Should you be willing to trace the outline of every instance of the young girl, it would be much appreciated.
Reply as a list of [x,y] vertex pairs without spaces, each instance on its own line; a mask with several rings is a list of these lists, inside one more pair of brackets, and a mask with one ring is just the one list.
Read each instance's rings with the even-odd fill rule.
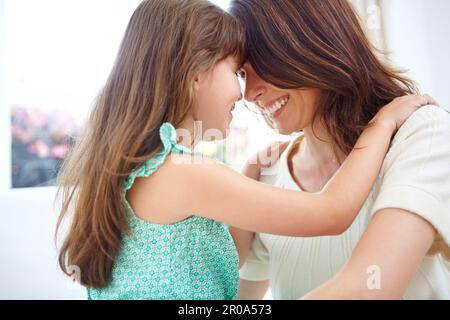
[[[204,130],[217,129],[224,134],[230,124],[235,103],[242,98],[236,73],[241,65],[243,37],[239,26],[233,18],[214,5],[202,0],[149,0],[143,2],[132,16],[111,75],[96,102],[86,130],[63,165],[59,181],[63,196],[63,205],[58,227],[69,210],[73,215],[73,220],[59,256],[60,267],[68,274],[72,266],[79,267],[81,284],[88,288],[89,299],[232,299],[236,297],[238,281],[238,255],[227,225],[253,231],[296,236],[332,235],[342,233],[352,222],[367,197],[377,175],[393,134],[420,105],[428,103],[425,98],[388,105],[380,111],[363,133],[342,168],[321,194],[311,194],[281,190],[249,179],[216,162],[205,162],[192,152],[192,141],[178,141],[176,128],[192,132],[196,121],[200,121]],[[273,101],[274,107],[283,102]]]

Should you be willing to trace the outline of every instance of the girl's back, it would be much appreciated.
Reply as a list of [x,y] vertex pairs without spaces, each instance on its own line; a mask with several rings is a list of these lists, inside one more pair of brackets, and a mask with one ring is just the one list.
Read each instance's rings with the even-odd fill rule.
[[[147,179],[151,182],[152,177],[167,160],[172,152],[183,154],[190,153],[187,149],[176,145],[175,130],[170,124],[164,124],[160,131],[163,149],[134,172],[126,179],[124,187],[124,198],[126,205],[127,219],[130,229],[130,233],[124,236],[120,250],[115,262],[110,283],[108,287],[101,289],[88,289],[89,299],[234,299],[237,293],[238,277],[238,258],[234,243],[226,225],[204,217],[192,216],[178,222],[171,224],[152,223],[137,216],[129,202],[125,200],[125,193],[132,188],[137,178],[141,181]],[[164,203],[178,201],[167,197],[166,201],[158,201],[158,206],[163,210],[168,210]],[[160,185],[159,181],[169,177],[164,171],[154,182]],[[144,190],[145,182],[141,186],[142,192],[153,198],[152,192],[148,189]],[[154,214],[153,217],[165,215]],[[148,215],[140,213],[140,217]],[[156,194],[160,191],[156,189]]]

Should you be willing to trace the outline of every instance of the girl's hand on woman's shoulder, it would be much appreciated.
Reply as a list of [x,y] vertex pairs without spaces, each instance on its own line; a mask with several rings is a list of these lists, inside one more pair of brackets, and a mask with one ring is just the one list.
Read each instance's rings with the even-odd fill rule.
[[420,108],[427,105],[434,105],[439,106],[439,104],[434,98],[427,94],[422,95],[410,95],[399,97],[395,99],[390,103],[381,108],[371,122],[372,124],[381,125],[385,126],[394,132],[398,131],[399,129],[406,121],[412,114]]

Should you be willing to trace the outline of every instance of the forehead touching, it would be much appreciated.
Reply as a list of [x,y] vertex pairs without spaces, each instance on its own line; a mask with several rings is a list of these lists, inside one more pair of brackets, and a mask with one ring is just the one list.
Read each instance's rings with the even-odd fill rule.
[[224,52],[222,52],[222,56],[220,60],[224,60],[226,59],[233,62],[238,68],[242,67],[246,61],[246,55],[244,51],[243,52],[243,47],[238,47],[240,48],[235,48],[235,50],[224,50]]
[[243,64],[241,61],[241,59],[238,55],[234,54],[230,54],[226,56],[225,56],[216,63],[217,64],[223,62],[221,63],[225,63],[230,66],[234,69],[238,70],[238,69],[242,68]]
[[240,69],[243,65],[243,62],[241,61],[241,57],[236,55],[230,55],[228,58],[232,64],[236,69]]

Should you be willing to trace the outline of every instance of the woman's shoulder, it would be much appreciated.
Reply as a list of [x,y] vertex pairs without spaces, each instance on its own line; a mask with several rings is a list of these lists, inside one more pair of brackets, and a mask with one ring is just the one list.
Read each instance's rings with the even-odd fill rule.
[[426,117],[430,119],[439,119],[445,122],[449,122],[450,120],[450,111],[446,108],[434,105],[427,105],[417,110],[412,116],[413,118],[414,116],[421,117]]
[[273,167],[280,162],[280,159],[282,159],[302,136],[302,134],[293,137],[287,141],[277,141],[272,143],[266,147],[263,148],[254,154],[248,159],[243,168],[242,173],[247,176],[256,180],[259,180],[260,175],[261,171]]
[[375,192],[372,196],[374,203],[370,210],[371,216],[383,209],[395,208],[414,213],[432,224],[445,240],[446,245],[442,242],[434,244],[433,252],[445,252],[449,254],[450,235],[448,226],[450,225],[449,205],[450,193],[450,184],[447,179],[450,175],[450,113],[444,109],[433,106],[425,106],[412,115],[399,131],[393,142],[383,165]]
[[[450,163],[450,113],[442,108],[430,105],[421,108],[412,115],[399,130],[393,140],[389,151],[386,157],[382,168],[381,175],[386,178],[388,176],[392,183],[397,183],[397,180],[420,180],[427,171],[428,177],[421,182],[421,186],[427,183],[434,185],[438,182],[440,176],[446,176],[450,173],[448,163]],[[430,172],[442,172],[439,176]]]
[[[450,130],[450,112],[443,108],[432,105],[428,105],[421,108],[414,113],[404,124],[399,130],[394,138],[393,143],[400,141],[404,141],[408,140],[413,141],[417,139],[431,139],[436,134],[448,134]],[[431,135],[426,135],[426,134],[434,133]]]

